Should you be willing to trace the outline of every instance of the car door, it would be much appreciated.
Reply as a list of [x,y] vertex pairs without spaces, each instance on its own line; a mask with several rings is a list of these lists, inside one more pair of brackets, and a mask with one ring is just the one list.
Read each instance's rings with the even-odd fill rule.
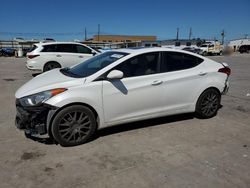
[[73,44],[69,44],[65,43],[66,44],[57,44],[57,49],[55,54],[55,58],[57,62],[58,62],[64,67],[70,67],[78,63],[78,56],[77,58],[76,53],[77,55],[75,47]]
[[85,46],[78,44],[76,46],[75,44],[76,51],[77,53],[75,55],[78,63],[81,63],[92,57],[93,57],[94,54],[93,53],[91,49]]
[[108,124],[112,124],[142,119],[146,117],[150,117],[156,116],[161,112],[162,100],[162,92],[161,85],[162,83],[159,77],[158,69],[159,69],[159,52],[155,52],[151,53],[147,53],[142,55],[139,55],[123,62],[114,68],[112,70],[118,70],[122,71],[124,75],[124,79],[114,80],[103,80],[103,105],[105,120]]
[[162,105],[164,111],[168,114],[172,114],[188,110],[192,104],[196,102],[195,96],[196,96],[203,84],[205,84],[207,79],[205,69],[204,71],[204,66],[202,63],[203,59],[189,54],[177,52],[162,52],[162,60],[160,70],[162,72],[161,77],[163,82],[162,87],[163,101]]

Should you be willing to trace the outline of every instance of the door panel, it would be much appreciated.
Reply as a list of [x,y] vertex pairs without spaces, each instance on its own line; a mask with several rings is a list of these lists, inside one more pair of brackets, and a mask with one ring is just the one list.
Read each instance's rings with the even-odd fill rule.
[[55,58],[57,62],[61,63],[63,67],[70,67],[78,63],[79,62],[78,57],[76,54],[77,53],[69,53],[59,52],[61,53],[56,53]]
[[162,84],[153,85],[153,83],[159,80],[159,74],[153,74],[153,75],[125,78],[121,80],[103,81],[103,101],[104,109],[105,121],[109,123],[111,122],[124,121],[134,118],[139,119],[144,116],[149,116],[153,114],[159,113],[163,110],[161,109],[162,103]]
[[203,63],[203,59],[192,55],[178,52],[164,52],[162,58],[161,70],[162,74],[163,84],[163,111],[177,111],[190,108],[196,101],[196,96],[203,84],[206,84],[207,75],[206,74]]
[[162,85],[163,91],[162,89],[163,99],[163,105],[162,107],[164,111],[176,111],[180,110],[180,111],[188,108],[193,104],[196,102],[195,97],[200,90],[203,84],[206,84],[206,75],[203,76],[199,75],[199,74],[202,69],[203,65],[202,64],[195,68],[179,71],[164,73],[162,75],[163,84]]

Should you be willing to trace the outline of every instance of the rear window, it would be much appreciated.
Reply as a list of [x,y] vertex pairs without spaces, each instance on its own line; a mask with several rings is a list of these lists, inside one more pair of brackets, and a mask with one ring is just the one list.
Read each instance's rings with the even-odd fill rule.
[[198,65],[204,60],[198,57],[183,53],[175,52],[163,52],[163,57],[161,67],[161,72],[170,72],[174,71],[183,70],[187,69],[192,68]]
[[56,52],[57,46],[58,45],[44,45],[42,50],[40,51],[43,52]]
[[31,49],[27,51],[30,52],[31,52],[38,48],[36,45],[33,45]]

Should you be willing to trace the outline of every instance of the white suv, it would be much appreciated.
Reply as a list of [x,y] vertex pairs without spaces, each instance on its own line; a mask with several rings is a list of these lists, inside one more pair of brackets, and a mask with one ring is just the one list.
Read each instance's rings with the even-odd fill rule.
[[85,61],[96,54],[100,53],[99,52],[85,45],[80,43],[64,42],[54,42],[50,43],[41,43],[35,44],[31,50],[31,52],[27,53],[27,60],[26,67],[31,70],[41,71],[43,72],[56,68],[65,67],[69,67],[74,65]]
[[228,80],[231,69],[224,63],[219,63],[196,54],[184,51],[164,48],[147,48],[145,49],[125,49],[105,52],[71,68],[56,69],[42,74],[34,78],[20,88],[16,93],[16,105],[17,111],[16,122],[16,126],[21,129],[25,130],[26,134],[47,134],[63,146],[71,146],[81,144],[87,141],[97,129],[103,128],[109,126],[141,120],[175,114],[194,112],[201,118],[209,118],[214,117],[220,107],[221,95],[226,93],[228,89]]

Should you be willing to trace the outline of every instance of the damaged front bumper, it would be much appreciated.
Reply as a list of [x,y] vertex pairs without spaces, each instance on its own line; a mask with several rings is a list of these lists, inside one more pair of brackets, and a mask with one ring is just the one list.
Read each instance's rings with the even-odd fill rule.
[[25,133],[32,135],[43,135],[48,133],[48,127],[49,121],[51,118],[51,112],[55,112],[57,108],[53,106],[42,104],[41,106],[31,107],[23,107],[20,103],[18,99],[16,101],[16,118],[15,123],[16,127],[20,129],[25,131]]

